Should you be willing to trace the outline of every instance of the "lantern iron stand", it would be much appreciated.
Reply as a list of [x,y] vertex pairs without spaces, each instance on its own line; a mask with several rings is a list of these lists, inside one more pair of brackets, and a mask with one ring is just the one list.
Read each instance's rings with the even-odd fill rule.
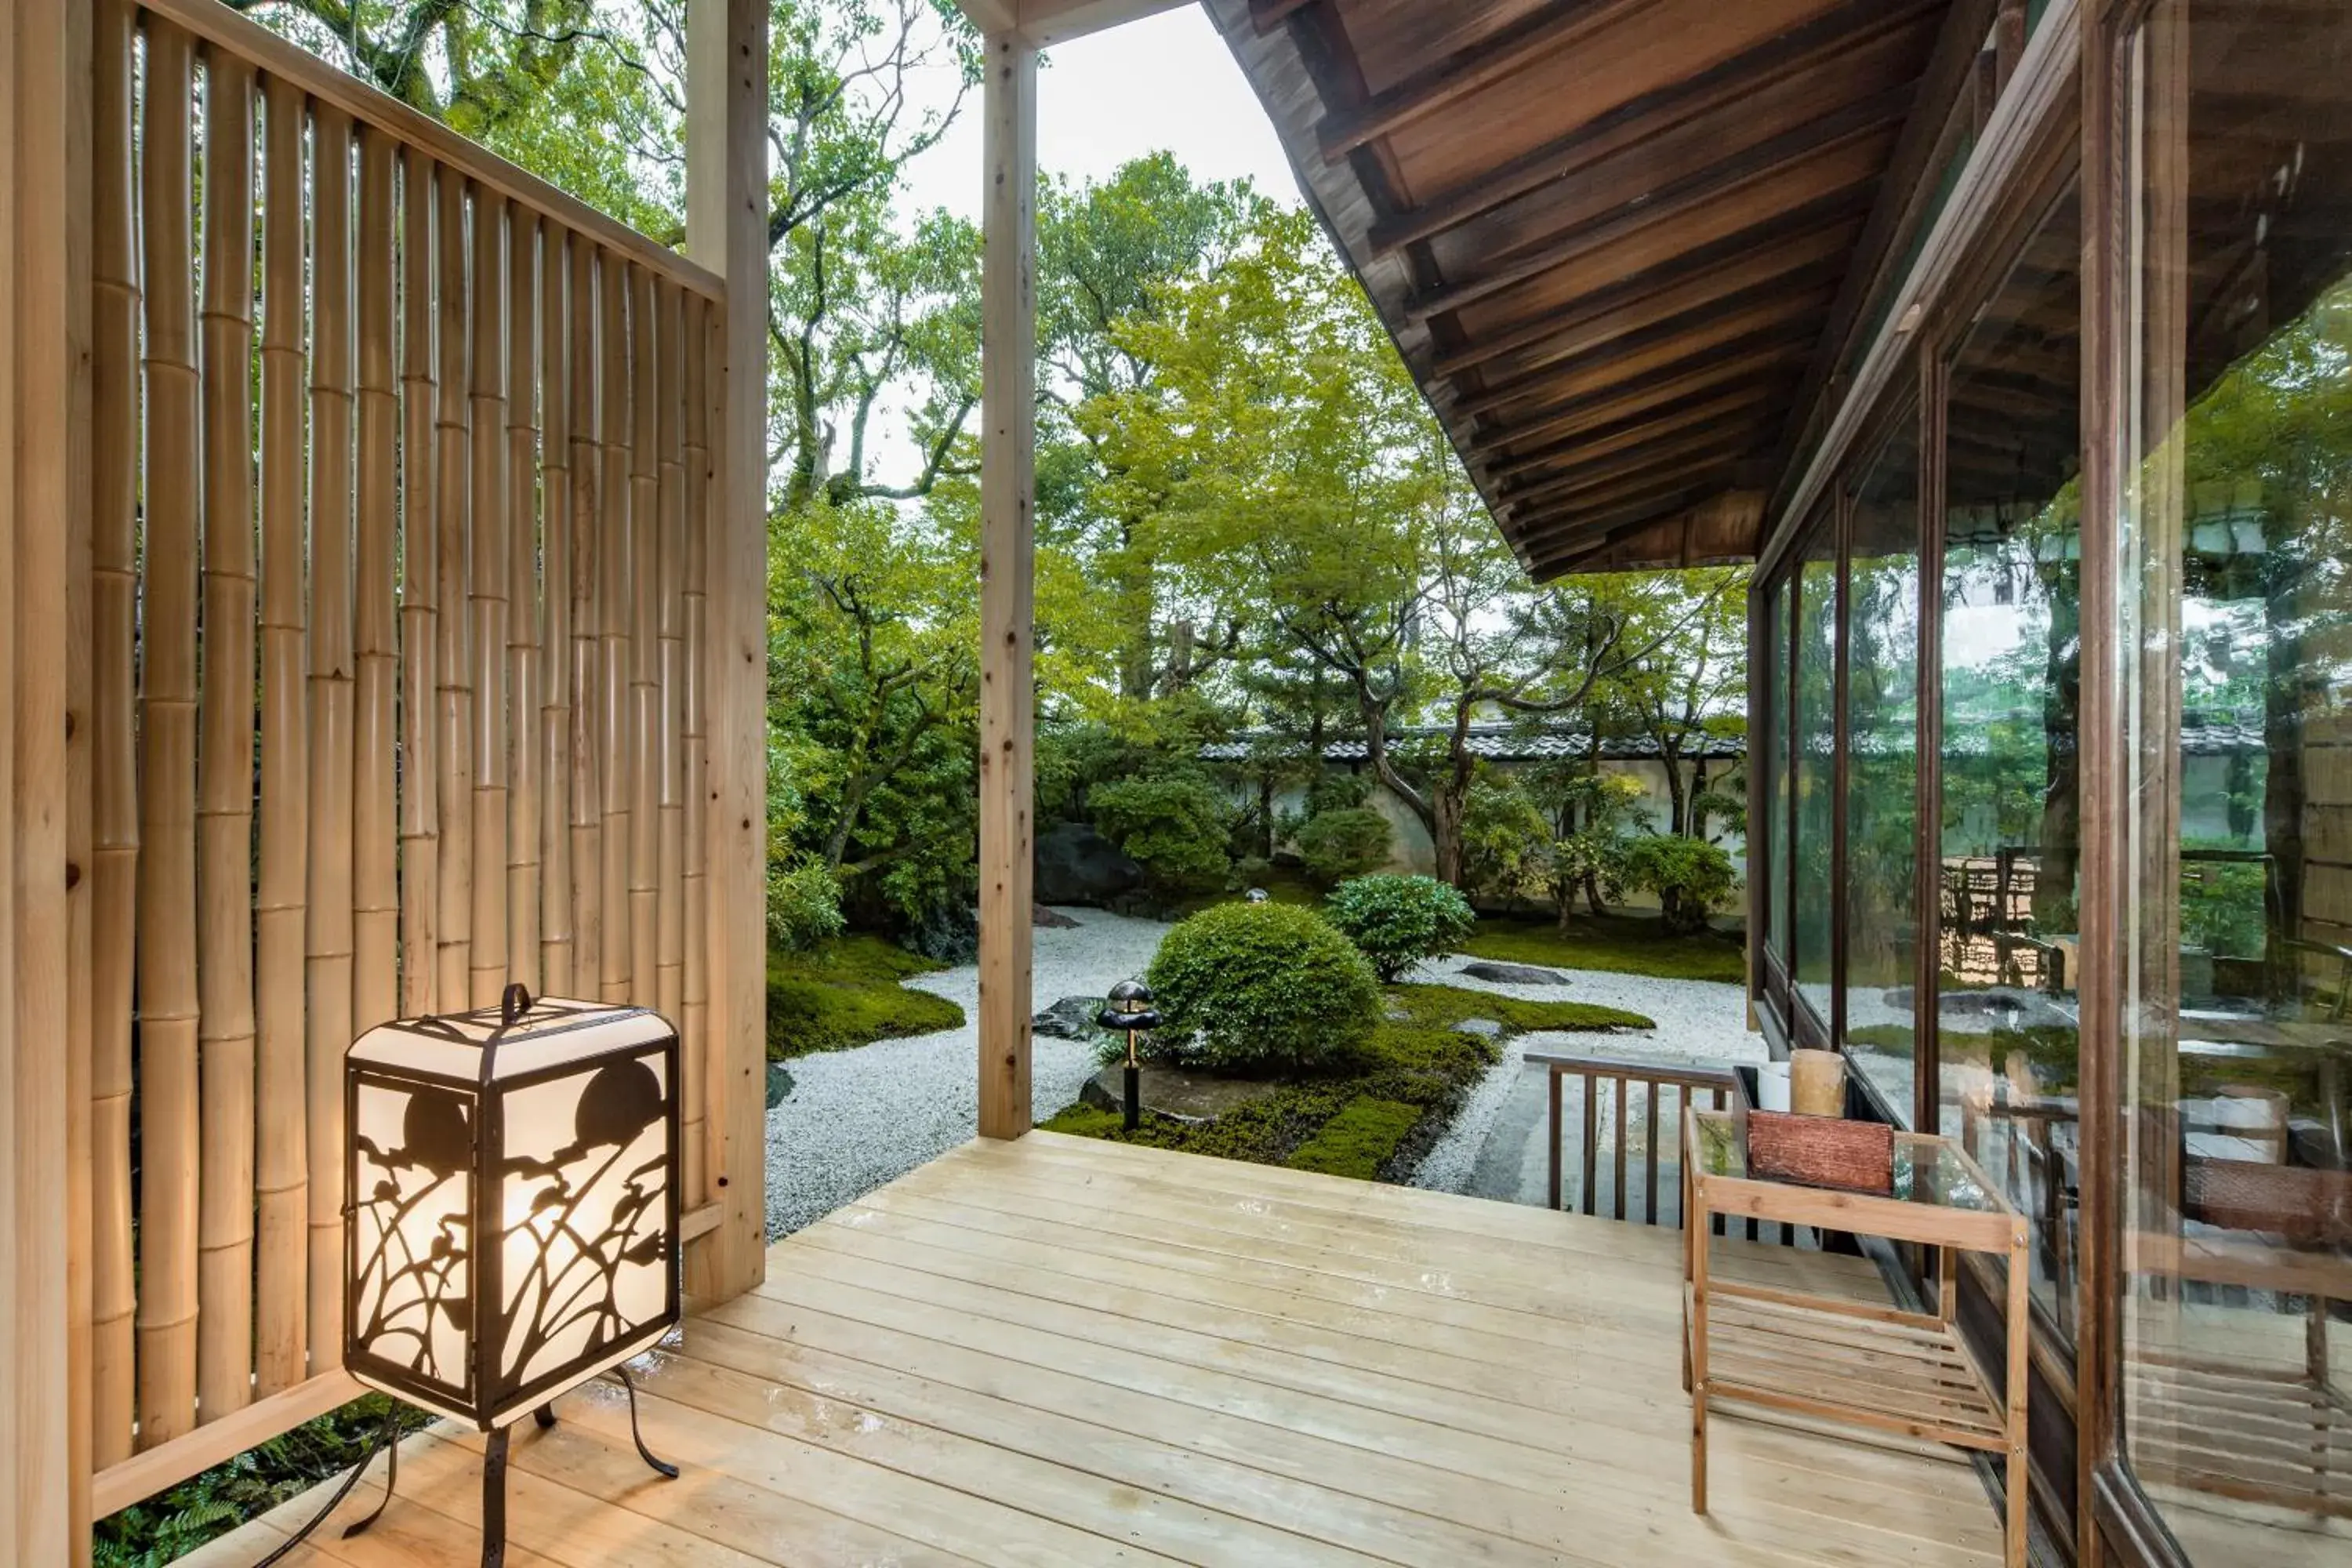
[[[396,1489],[399,1428],[398,1405],[387,1410],[377,1435],[327,1503],[301,1527],[256,1564],[256,1568],[269,1568],[303,1543],[348,1497],[379,1453],[389,1453],[384,1492],[372,1511],[342,1530],[342,1539],[352,1539],[368,1531],[382,1516]],[[511,1426],[500,1426],[489,1433],[484,1453],[482,1568],[502,1568],[505,1553],[506,1477]],[[676,1479],[681,1474],[678,1467],[654,1455],[641,1435],[637,1390],[625,1365],[612,1369],[628,1396],[632,1442],[644,1463],[666,1479]],[[532,1411],[537,1426],[543,1431],[558,1425],[551,1400]]]
[[1140,1123],[1139,1064],[1138,1043],[1139,1034],[1160,1026],[1160,1015],[1150,1006],[1153,1000],[1151,990],[1139,980],[1125,980],[1113,986],[1096,1023],[1104,1029],[1126,1034],[1127,1055],[1124,1066],[1123,1130],[1135,1131]]

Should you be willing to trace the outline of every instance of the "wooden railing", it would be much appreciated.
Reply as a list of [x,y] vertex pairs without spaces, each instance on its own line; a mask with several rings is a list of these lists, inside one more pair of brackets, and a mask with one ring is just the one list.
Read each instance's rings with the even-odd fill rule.
[[89,564],[92,1451],[100,1515],[341,1401],[341,1054],[356,1030],[384,1018],[492,1003],[504,984],[658,1007],[682,1028],[685,1186],[690,1209],[710,1197],[705,1132],[723,1090],[709,1065],[706,803],[713,647],[706,612],[724,304],[718,279],[206,0],[97,0],[94,19],[92,489]]
[[[1564,1081],[1576,1079],[1581,1090],[1575,1209],[1585,1215],[1601,1214],[1605,1206],[1612,1218],[1681,1227],[1680,1180],[1661,1180],[1661,1165],[1679,1167],[1681,1111],[1687,1104],[1717,1110],[1728,1107],[1738,1089],[1729,1068],[1620,1060],[1532,1050],[1523,1059],[1547,1068],[1549,1204],[1555,1211],[1565,1207],[1568,1135],[1564,1114]],[[1791,1229],[1748,1221],[1747,1237],[1797,1241]],[[1637,1177],[1641,1200],[1637,1209],[1629,1202]],[[1602,1113],[1604,1092],[1610,1097],[1612,1114],[1604,1123]],[[1672,1201],[1671,1209],[1661,1209],[1662,1191]],[[1601,1178],[1605,1169],[1609,1177],[1604,1206]],[[1643,1135],[1633,1139],[1637,1111]]]

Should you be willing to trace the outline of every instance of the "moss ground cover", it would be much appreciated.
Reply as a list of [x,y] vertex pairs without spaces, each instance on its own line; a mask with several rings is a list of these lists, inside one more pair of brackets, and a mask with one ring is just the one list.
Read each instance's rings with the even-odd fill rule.
[[[1612,1031],[1652,1026],[1641,1015],[1575,1002],[1529,1002],[1458,987],[1402,984],[1383,988],[1384,1016],[1365,1047],[1326,1070],[1288,1082],[1259,1100],[1206,1122],[1186,1123],[1155,1116],[1131,1134],[1122,1131],[1119,1114],[1075,1105],[1043,1124],[1050,1131],[1369,1179],[1392,1179],[1411,1167],[1443,1131],[1480,1074],[1502,1058],[1504,1039],[1532,1030]],[[1490,1018],[1504,1026],[1500,1040],[1463,1032],[1454,1026],[1470,1018]]]
[[778,1060],[961,1026],[966,1016],[957,1003],[900,984],[907,978],[948,967],[871,934],[855,934],[829,941],[806,952],[771,952],[767,976],[766,1036],[769,1058]]
[[1564,931],[1554,921],[1484,918],[1459,950],[1469,955],[1505,962],[1738,984],[1745,978],[1745,952],[1737,937],[1712,930],[1682,936],[1667,931],[1660,921],[1638,917],[1598,917],[1573,918]]

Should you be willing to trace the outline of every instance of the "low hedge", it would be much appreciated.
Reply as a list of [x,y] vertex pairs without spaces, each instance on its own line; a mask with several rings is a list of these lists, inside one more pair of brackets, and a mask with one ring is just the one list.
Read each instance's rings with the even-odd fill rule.
[[1213,907],[1177,924],[1163,941],[1146,975],[1166,1025],[1159,1046],[1210,1070],[1237,1073],[1307,1071],[1342,1062],[1364,1047],[1379,1019],[1379,990],[1372,968],[1350,942],[1313,910],[1272,903],[1232,902]]

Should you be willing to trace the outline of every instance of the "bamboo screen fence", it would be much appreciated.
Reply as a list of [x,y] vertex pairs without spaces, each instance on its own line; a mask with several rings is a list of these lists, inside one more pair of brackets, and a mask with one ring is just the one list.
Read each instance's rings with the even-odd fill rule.
[[[656,1006],[680,1025],[686,1048],[685,1189],[693,1208],[706,1187],[706,546],[721,390],[719,280],[297,54],[205,0],[97,0],[95,25],[91,827],[93,1436],[100,1513],[341,1399],[341,1055],[356,1030],[380,1020],[495,1002],[504,985]],[[242,1412],[232,1448],[202,1435]]]

